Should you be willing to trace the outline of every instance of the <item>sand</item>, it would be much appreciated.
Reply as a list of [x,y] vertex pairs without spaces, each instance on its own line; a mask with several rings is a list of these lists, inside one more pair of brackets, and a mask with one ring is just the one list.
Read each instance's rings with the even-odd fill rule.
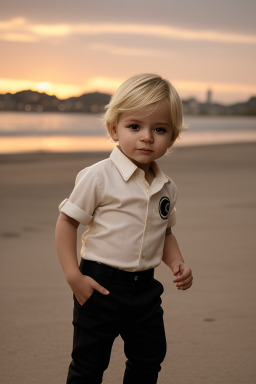
[[[155,273],[165,286],[163,299],[168,347],[168,352],[159,377],[159,383],[200,384],[238,383],[251,384],[256,383],[256,334],[255,281],[256,259],[255,255],[256,187],[256,143],[179,148],[160,162],[165,172],[173,178],[179,187],[178,214],[178,223],[175,229],[184,257],[193,270],[194,284],[190,291],[183,292],[175,289],[170,270],[162,264]],[[65,383],[72,345],[72,296],[57,259],[54,243],[54,232],[58,203],[69,194],[73,186],[75,174],[82,168],[103,158],[109,154],[42,154],[36,154],[0,156],[0,201],[1,207],[0,242],[1,325],[0,370],[0,382],[6,384],[43,384],[48,383],[61,384]],[[104,377],[104,384],[122,383],[125,358],[121,339],[117,339],[114,345],[110,366]]]

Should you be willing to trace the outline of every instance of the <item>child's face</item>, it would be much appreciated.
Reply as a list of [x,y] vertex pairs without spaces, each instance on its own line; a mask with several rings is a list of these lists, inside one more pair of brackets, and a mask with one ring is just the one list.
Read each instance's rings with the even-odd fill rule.
[[152,161],[162,157],[171,146],[173,144],[171,140],[173,131],[170,120],[170,113],[169,106],[166,100],[161,101],[156,109],[156,105],[149,106],[142,111],[133,113],[123,113],[120,117],[117,126],[113,125],[109,127],[110,134],[113,140],[119,142],[119,146],[123,153],[140,168],[147,170]]

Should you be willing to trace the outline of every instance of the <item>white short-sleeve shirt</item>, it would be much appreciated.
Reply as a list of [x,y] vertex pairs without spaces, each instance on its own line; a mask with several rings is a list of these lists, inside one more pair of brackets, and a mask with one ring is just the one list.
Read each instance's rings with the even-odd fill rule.
[[177,188],[173,181],[163,173],[154,161],[153,166],[155,177],[150,186],[146,181],[144,171],[139,168],[122,153],[116,146],[109,158],[84,169],[77,175],[75,186],[69,198],[63,201],[60,205],[59,210],[89,228],[82,234],[82,242],[81,257],[128,271],[138,271],[154,268],[160,264],[162,258],[166,229],[176,224],[176,211],[175,206],[177,194]]

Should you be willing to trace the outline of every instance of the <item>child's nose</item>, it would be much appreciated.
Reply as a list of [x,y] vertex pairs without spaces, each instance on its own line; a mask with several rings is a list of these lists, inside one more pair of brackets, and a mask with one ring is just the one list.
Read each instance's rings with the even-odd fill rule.
[[141,140],[145,142],[152,142],[153,140],[153,136],[151,130],[145,130],[142,135]]

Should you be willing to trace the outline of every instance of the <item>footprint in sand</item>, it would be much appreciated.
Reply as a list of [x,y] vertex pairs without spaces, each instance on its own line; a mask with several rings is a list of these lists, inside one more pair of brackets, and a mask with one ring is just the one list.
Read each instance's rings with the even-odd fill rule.
[[17,238],[21,236],[20,233],[14,232],[3,232],[2,234],[1,232],[1,237],[8,238]]

